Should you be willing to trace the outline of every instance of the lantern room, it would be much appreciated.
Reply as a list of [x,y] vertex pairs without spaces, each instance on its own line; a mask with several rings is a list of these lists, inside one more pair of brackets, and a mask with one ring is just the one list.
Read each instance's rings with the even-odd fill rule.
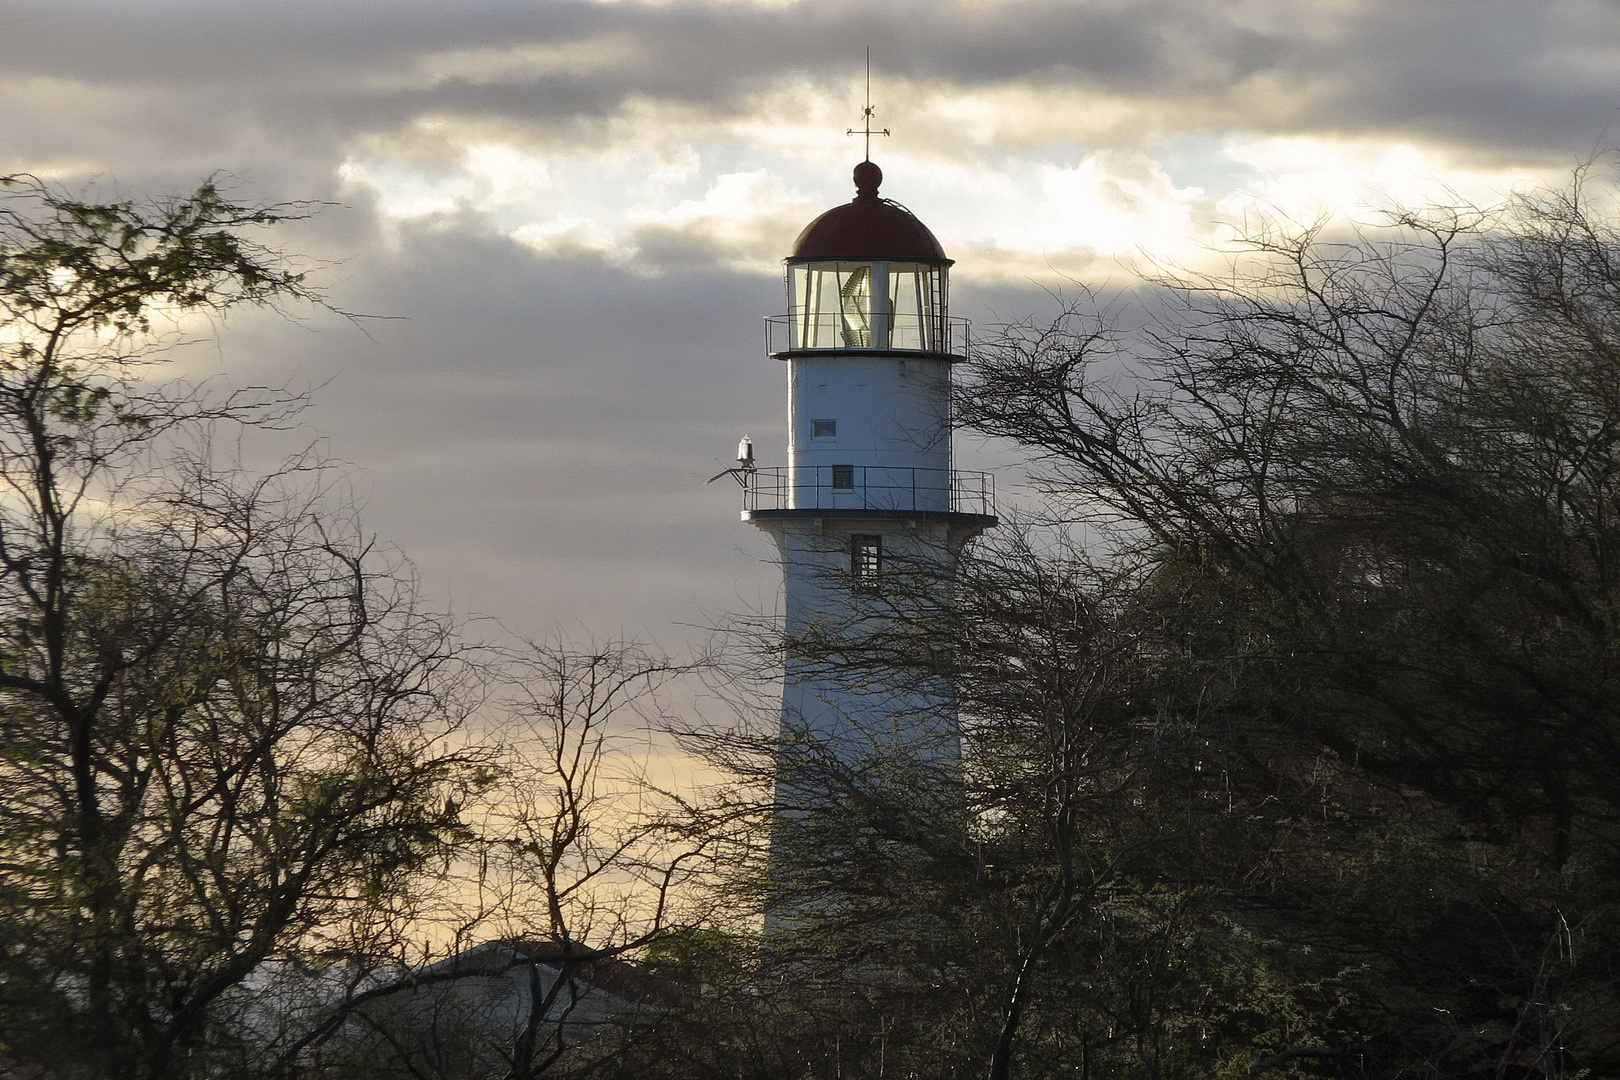
[[769,320],[769,352],[781,358],[803,352],[856,351],[927,353],[954,358],[952,322],[947,315],[948,271],[951,262],[930,230],[904,207],[877,194],[883,176],[877,165],[865,160],[854,168],[856,195],[851,202],[831,209],[810,223],[800,234],[786,263],[789,314]]

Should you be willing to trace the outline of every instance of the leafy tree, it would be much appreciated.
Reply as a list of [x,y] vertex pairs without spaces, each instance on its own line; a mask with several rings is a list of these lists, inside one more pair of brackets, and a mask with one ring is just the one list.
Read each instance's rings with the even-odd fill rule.
[[190,195],[147,203],[79,200],[24,176],[0,181],[0,756],[0,1067],[14,1074],[162,1078],[247,1069],[281,1033],[256,990],[297,967],[390,954],[411,914],[419,874],[458,837],[457,799],[478,782],[477,755],[452,739],[462,721],[465,665],[449,624],[419,607],[407,568],[376,545],[323,487],[324,466],[307,455],[257,479],[220,460],[209,444],[215,429],[282,425],[300,405],[296,396],[265,390],[222,392],[164,374],[186,321],[241,306],[322,303],[308,282],[255,236],[305,209],[238,205],[209,182]]

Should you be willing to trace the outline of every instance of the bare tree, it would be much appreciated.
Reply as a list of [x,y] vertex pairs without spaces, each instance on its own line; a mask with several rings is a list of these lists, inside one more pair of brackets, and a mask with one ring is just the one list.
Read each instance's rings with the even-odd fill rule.
[[537,1076],[565,1055],[583,993],[594,973],[599,997],[610,995],[615,960],[639,954],[682,922],[693,884],[714,872],[715,839],[699,828],[667,778],[661,782],[647,772],[651,737],[665,726],[662,684],[693,669],[631,642],[614,642],[602,647],[574,648],[557,639],[532,643],[510,672],[519,694],[510,713],[518,756],[507,773],[501,803],[492,807],[484,829],[489,842],[486,886],[498,889],[512,937],[548,943],[556,974],[542,994],[537,982],[528,996],[529,1011],[509,1053],[513,1080]]
[[500,666],[503,753],[482,792],[459,811],[472,833],[458,865],[465,888],[454,904],[455,932],[443,959],[356,983],[299,1053],[325,1049],[325,1060],[363,1061],[363,1075],[428,1077],[499,1076],[517,1080],[556,1075],[599,1075],[621,1057],[637,1033],[660,1022],[675,989],[631,963],[699,918],[700,885],[715,878],[725,838],[678,789],[691,786],[691,778],[651,776],[650,759],[674,751],[649,744],[665,724],[663,687],[694,669],[629,641],[579,647],[555,636],[509,653]]
[[[1073,308],[1053,325],[1018,325],[982,351],[960,406],[965,422],[1026,446],[1057,518],[1086,520],[1106,538],[1108,556],[1138,573],[1137,619],[1157,618],[1147,656],[1168,677],[1153,694],[1197,734],[1200,776],[1221,775],[1234,815],[1188,817],[1211,848],[1250,870],[1237,880],[1191,851],[1175,877],[1198,888],[1205,916],[1183,926],[1186,941],[1223,926],[1242,934],[1275,981],[1279,1017],[1313,1000],[1318,1019],[1248,1031],[1230,1019],[1199,1028],[1234,1054],[1248,1038],[1256,1069],[1353,1066],[1369,1075],[1549,1074],[1613,1067],[1615,1015],[1591,1003],[1612,998],[1613,976],[1590,964],[1577,977],[1560,968],[1557,1026],[1547,1024],[1543,957],[1578,924],[1591,933],[1612,921],[1616,758],[1614,568],[1620,404],[1620,235],[1592,202],[1585,170],[1567,190],[1525,195],[1492,212],[1453,206],[1400,214],[1361,229],[1258,230],[1230,274],[1166,281],[1137,329]],[[1244,855],[1270,836],[1270,862]],[[1309,988],[1339,986],[1335,1004]]]

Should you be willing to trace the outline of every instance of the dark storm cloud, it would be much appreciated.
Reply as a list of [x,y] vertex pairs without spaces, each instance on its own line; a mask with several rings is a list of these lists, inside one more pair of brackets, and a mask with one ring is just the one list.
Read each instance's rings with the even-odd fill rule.
[[[233,320],[220,338],[220,363],[229,381],[316,386],[304,437],[319,434],[328,453],[354,464],[367,526],[400,546],[421,568],[431,594],[531,633],[553,619],[677,640],[709,612],[771,606],[779,578],[768,541],[738,520],[740,494],[731,482],[704,483],[728,465],[738,437],[752,433],[765,466],[783,462],[784,366],[764,355],[760,318],[782,303],[777,280],[695,266],[654,279],[595,257],[545,258],[470,219],[428,219],[404,227],[393,243],[361,246],[333,293],[347,307],[390,317],[361,330],[329,319],[301,328],[260,313]],[[990,320],[1050,306],[1039,290],[1004,285],[982,297],[963,295],[960,313]],[[362,232],[365,208],[324,211],[333,232]],[[970,467],[983,467],[971,445],[963,446]]]
[[[1146,122],[1166,131],[1208,127],[1291,132],[1392,133],[1500,153],[1566,153],[1598,139],[1620,100],[1620,9],[1608,2],[1367,0],[1363,3],[1212,3],[1202,0],[1077,5],[1070,0],[1022,0],[1001,4],[904,0],[877,5],[841,0],[762,10],[738,4],[646,7],[627,3],[170,3],[12,5],[0,41],[0,66],[10,78],[37,77],[177,97],[169,103],[207,130],[250,121],[268,131],[341,141],[360,132],[393,130],[422,115],[504,120],[580,139],[636,95],[683,103],[720,119],[743,113],[774,78],[804,74],[824,87],[848,80],[862,44],[873,44],[883,75],[957,87],[1083,87],[1150,106]],[[519,51],[548,49],[546,60],[480,72],[476,62],[443,65],[453,53]]]
[[[737,522],[738,489],[703,481],[730,464],[731,449],[744,431],[758,432],[763,456],[774,457],[783,367],[762,354],[759,316],[777,304],[778,284],[766,278],[699,269],[653,287],[645,277],[594,258],[547,259],[468,221],[436,220],[406,226],[393,246],[366,248],[346,267],[351,279],[334,291],[347,306],[390,317],[360,330],[328,320],[309,331],[260,314],[233,320],[222,338],[222,365],[230,381],[317,385],[307,422],[333,456],[355,463],[368,526],[398,544],[421,566],[430,592],[533,633],[548,618],[673,637],[669,624],[697,621],[704,606],[768,603],[776,582],[759,537]],[[361,214],[338,208],[331,217]]]
[[[736,488],[705,484],[745,430],[757,438],[764,464],[782,460],[782,369],[762,356],[759,318],[782,303],[776,279],[726,271],[723,244],[680,219],[631,220],[619,238],[638,251],[632,266],[583,249],[536,254],[477,212],[387,222],[363,183],[343,187],[337,166],[348,157],[405,159],[431,173],[455,158],[418,121],[441,118],[449,135],[527,132],[529,139],[606,144],[625,137],[612,121],[650,97],[690,111],[693,144],[705,143],[701,125],[758,120],[763,100],[798,81],[853,97],[861,47],[872,44],[882,79],[963,92],[1007,91],[1046,123],[1033,138],[1063,141],[1085,120],[1047,106],[1043,94],[1125,103],[1115,141],[1208,132],[1372,133],[1428,140],[1515,163],[1573,157],[1599,138],[1619,99],[1620,17],[1614,4],[1373,0],[1358,4],[1217,3],[1191,0],[1075,4],[1067,0],[811,2],[785,7],[560,3],[158,0],[142,3],[0,2],[0,171],[25,167],[72,179],[99,172],[135,193],[179,189],[220,168],[241,175],[243,199],[324,198],[347,202],[285,231],[286,247],[330,262],[322,277],[342,307],[404,319],[313,333],[260,317],[234,320],[221,337],[222,368],[235,383],[286,378],[319,386],[309,421],[337,455],[360,466],[372,526],[416,559],[432,592],[534,631],[548,618],[653,629],[701,619],[700,608],[756,603],[777,581],[760,538],[736,520]],[[1036,286],[954,291],[955,312],[993,323],[1052,307]],[[964,152],[986,135],[949,116],[925,115],[915,141]],[[702,146],[704,181],[729,167],[711,140]],[[1068,161],[1090,147],[1063,146]]]

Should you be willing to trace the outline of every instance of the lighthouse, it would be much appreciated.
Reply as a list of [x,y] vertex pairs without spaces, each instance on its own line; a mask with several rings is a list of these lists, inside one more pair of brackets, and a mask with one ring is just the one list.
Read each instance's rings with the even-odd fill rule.
[[[948,582],[965,542],[996,524],[992,476],[952,468],[951,373],[965,344],[965,324],[948,316],[949,259],[930,230],[908,209],[880,195],[882,171],[868,159],[854,168],[854,198],[823,213],[802,230],[785,262],[788,312],[767,319],[767,354],[785,367],[787,390],[786,465],[756,468],[750,443],[739,475],[744,485],[743,519],[768,533],[776,543],[784,576],[785,642],[776,800],[778,810],[771,851],[774,876],[806,861],[803,850],[791,853],[794,830],[863,787],[909,776],[909,782],[953,788],[960,771],[960,734],[954,700],[944,680],[884,665],[859,645],[925,611]],[[781,924],[784,910],[803,906],[787,900],[767,922]]]

